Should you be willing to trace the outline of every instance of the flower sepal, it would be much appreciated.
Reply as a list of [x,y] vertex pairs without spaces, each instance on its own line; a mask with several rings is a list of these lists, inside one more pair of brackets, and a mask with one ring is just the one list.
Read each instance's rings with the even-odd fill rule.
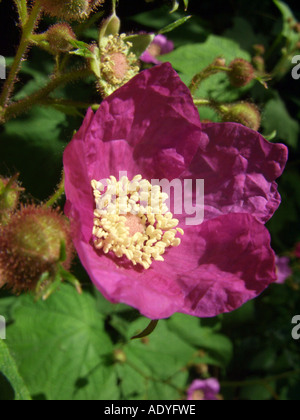
[[136,57],[140,57],[148,48],[154,40],[155,36],[154,34],[136,34],[134,35],[130,35],[124,38],[124,41],[129,43],[133,45],[130,48],[130,53],[134,53]]
[[116,14],[114,10],[111,16],[108,17],[102,24],[99,34],[99,46],[105,48],[108,42],[109,37],[112,36],[118,35],[120,31],[120,27],[121,23],[120,20]]
[[0,224],[5,225],[8,221],[12,213],[17,207],[19,200],[20,192],[24,190],[18,185],[17,180],[19,175],[18,174],[10,179],[0,178]]

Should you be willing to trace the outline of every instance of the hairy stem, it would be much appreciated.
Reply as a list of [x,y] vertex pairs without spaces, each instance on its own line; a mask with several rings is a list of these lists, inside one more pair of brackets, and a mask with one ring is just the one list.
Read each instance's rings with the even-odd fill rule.
[[27,8],[27,4],[26,0],[15,0],[16,5],[18,10],[18,13],[21,25],[22,25],[23,27],[26,22],[28,15]]
[[21,39],[20,44],[15,57],[8,77],[4,85],[0,98],[0,109],[6,107],[13,90],[14,85],[21,66],[22,61],[30,42],[30,37],[37,23],[39,16],[41,12],[41,7],[39,1],[35,1],[34,5],[28,18],[24,25]]
[[63,174],[62,179],[60,182],[56,191],[55,192],[45,204],[44,206],[47,207],[52,207],[62,196],[65,192],[65,175],[63,171]]
[[200,72],[194,76],[189,87],[191,94],[194,95],[198,89],[203,80],[207,79],[207,78],[220,72],[225,72],[230,73],[231,69],[224,66],[220,66],[213,64],[211,64]]
[[76,81],[87,77],[91,75],[91,71],[87,68],[83,68],[78,70],[60,74],[52,79],[45,87],[20,101],[7,106],[2,115],[2,122],[6,122],[10,119],[27,111],[31,107],[47,97],[52,92],[58,87],[62,85]]

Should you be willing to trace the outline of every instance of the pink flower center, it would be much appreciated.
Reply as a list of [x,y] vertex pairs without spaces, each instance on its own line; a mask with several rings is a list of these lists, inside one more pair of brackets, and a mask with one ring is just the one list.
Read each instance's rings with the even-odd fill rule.
[[118,258],[125,256],[135,265],[139,264],[148,270],[154,261],[164,261],[163,255],[168,247],[178,247],[182,241],[176,237],[177,233],[184,234],[183,230],[177,227],[179,222],[170,212],[165,202],[168,198],[167,194],[162,193],[159,186],[153,186],[139,174],[130,181],[125,175],[119,182],[112,176],[106,180],[107,187],[93,179],[92,183],[96,206],[93,232],[94,238],[94,246],[98,249],[102,249],[105,254],[113,251]]

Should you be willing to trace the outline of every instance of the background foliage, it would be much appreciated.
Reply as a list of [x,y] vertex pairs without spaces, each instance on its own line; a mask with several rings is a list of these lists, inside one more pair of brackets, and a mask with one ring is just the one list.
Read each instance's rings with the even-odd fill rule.
[[[145,328],[147,321],[134,310],[123,305],[111,305],[94,289],[79,263],[72,270],[81,281],[84,293],[81,297],[70,285],[65,285],[45,302],[35,302],[31,295],[13,296],[6,292],[0,292],[0,313],[8,320],[7,341],[0,341],[0,399],[86,399],[90,400],[121,399],[185,399],[187,386],[196,378],[214,376],[220,380],[224,399],[268,400],[273,399],[298,400],[300,393],[300,343],[291,339],[291,318],[300,311],[300,269],[298,263],[294,261],[292,278],[285,285],[274,285],[258,299],[247,304],[238,311],[212,319],[202,320],[178,314],[160,323],[154,333],[148,338],[133,341],[129,338]],[[254,44],[265,44],[268,72],[275,72],[267,91],[256,82],[244,89],[231,89],[224,74],[214,76],[202,84],[197,96],[229,102],[249,98],[259,105],[263,118],[261,131],[266,135],[276,132],[274,140],[286,143],[290,149],[289,163],[279,185],[283,203],[269,225],[275,250],[280,255],[289,255],[300,238],[299,215],[300,211],[299,134],[300,101],[299,94],[300,80],[292,80],[288,51],[282,60],[282,49],[295,41],[286,23],[290,10],[282,3],[269,0],[201,1],[190,0],[188,13],[194,16],[182,26],[169,33],[168,37],[174,41],[176,49],[162,60],[171,62],[185,83],[189,83],[194,75],[213,61],[216,56],[222,55],[229,61],[237,57],[252,58]],[[0,127],[0,174],[8,176],[18,172],[29,201],[45,200],[50,196],[61,177],[63,150],[82,121],[84,110],[72,107],[35,106],[29,112]],[[157,1],[149,3],[142,2],[137,10],[136,2],[120,1],[119,13],[124,31],[157,30],[186,15],[183,5],[173,14],[169,14],[170,5]],[[34,48],[23,67],[15,99],[21,99],[45,84],[53,66],[51,56]],[[5,1],[0,4],[0,17],[4,21],[4,11],[9,12],[9,19],[0,23],[0,28],[7,36],[1,38],[0,55],[12,56],[18,41],[18,29],[14,26],[15,16],[11,2]],[[92,83],[85,81],[59,89],[58,97],[98,103],[99,99]],[[218,117],[210,108],[199,109],[201,118],[217,121]],[[287,2],[296,17],[300,21],[300,3]],[[86,40],[96,38],[96,25],[85,33]]]

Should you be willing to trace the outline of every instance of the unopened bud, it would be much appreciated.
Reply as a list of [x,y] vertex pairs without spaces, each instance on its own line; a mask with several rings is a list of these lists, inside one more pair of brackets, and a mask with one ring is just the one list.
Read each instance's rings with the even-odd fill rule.
[[17,207],[19,200],[20,193],[22,190],[18,184],[16,180],[17,180],[17,176],[11,179],[0,178],[0,224],[6,224],[8,221],[12,213]]
[[256,44],[253,46],[254,52],[257,54],[255,55],[263,56],[265,53],[265,49],[264,45],[260,44]]
[[72,40],[76,40],[76,36],[72,29],[70,25],[66,23],[58,23],[49,28],[46,34],[46,38],[52,51],[56,53],[62,52],[66,52],[70,51],[74,48],[71,43]]
[[[48,273],[50,278],[55,273],[58,263],[62,262],[64,268],[69,269],[71,263],[73,252],[69,223],[58,211],[52,209],[31,205],[22,208],[13,215],[7,225],[1,228],[0,237],[0,266],[5,274],[5,282],[7,287],[18,293],[35,289],[38,282],[43,274]],[[62,259],[62,248],[64,251],[64,256]]]
[[99,0],[95,1],[89,0],[39,0],[45,12],[51,16],[70,21],[75,21],[81,20],[87,18],[94,8],[104,2],[104,0]]
[[113,353],[114,357],[114,361],[121,364],[125,363],[127,359],[126,355],[123,350],[119,349],[115,349]]
[[238,58],[231,62],[231,63],[229,67],[231,70],[228,74],[229,79],[232,86],[239,88],[247,85],[254,79],[255,75],[254,69],[252,65],[247,61],[243,59],[239,58]]
[[246,102],[241,102],[236,104],[227,106],[226,111],[222,113],[222,118],[223,122],[234,122],[242,124],[256,131],[260,128],[261,120],[261,115],[256,105]]

